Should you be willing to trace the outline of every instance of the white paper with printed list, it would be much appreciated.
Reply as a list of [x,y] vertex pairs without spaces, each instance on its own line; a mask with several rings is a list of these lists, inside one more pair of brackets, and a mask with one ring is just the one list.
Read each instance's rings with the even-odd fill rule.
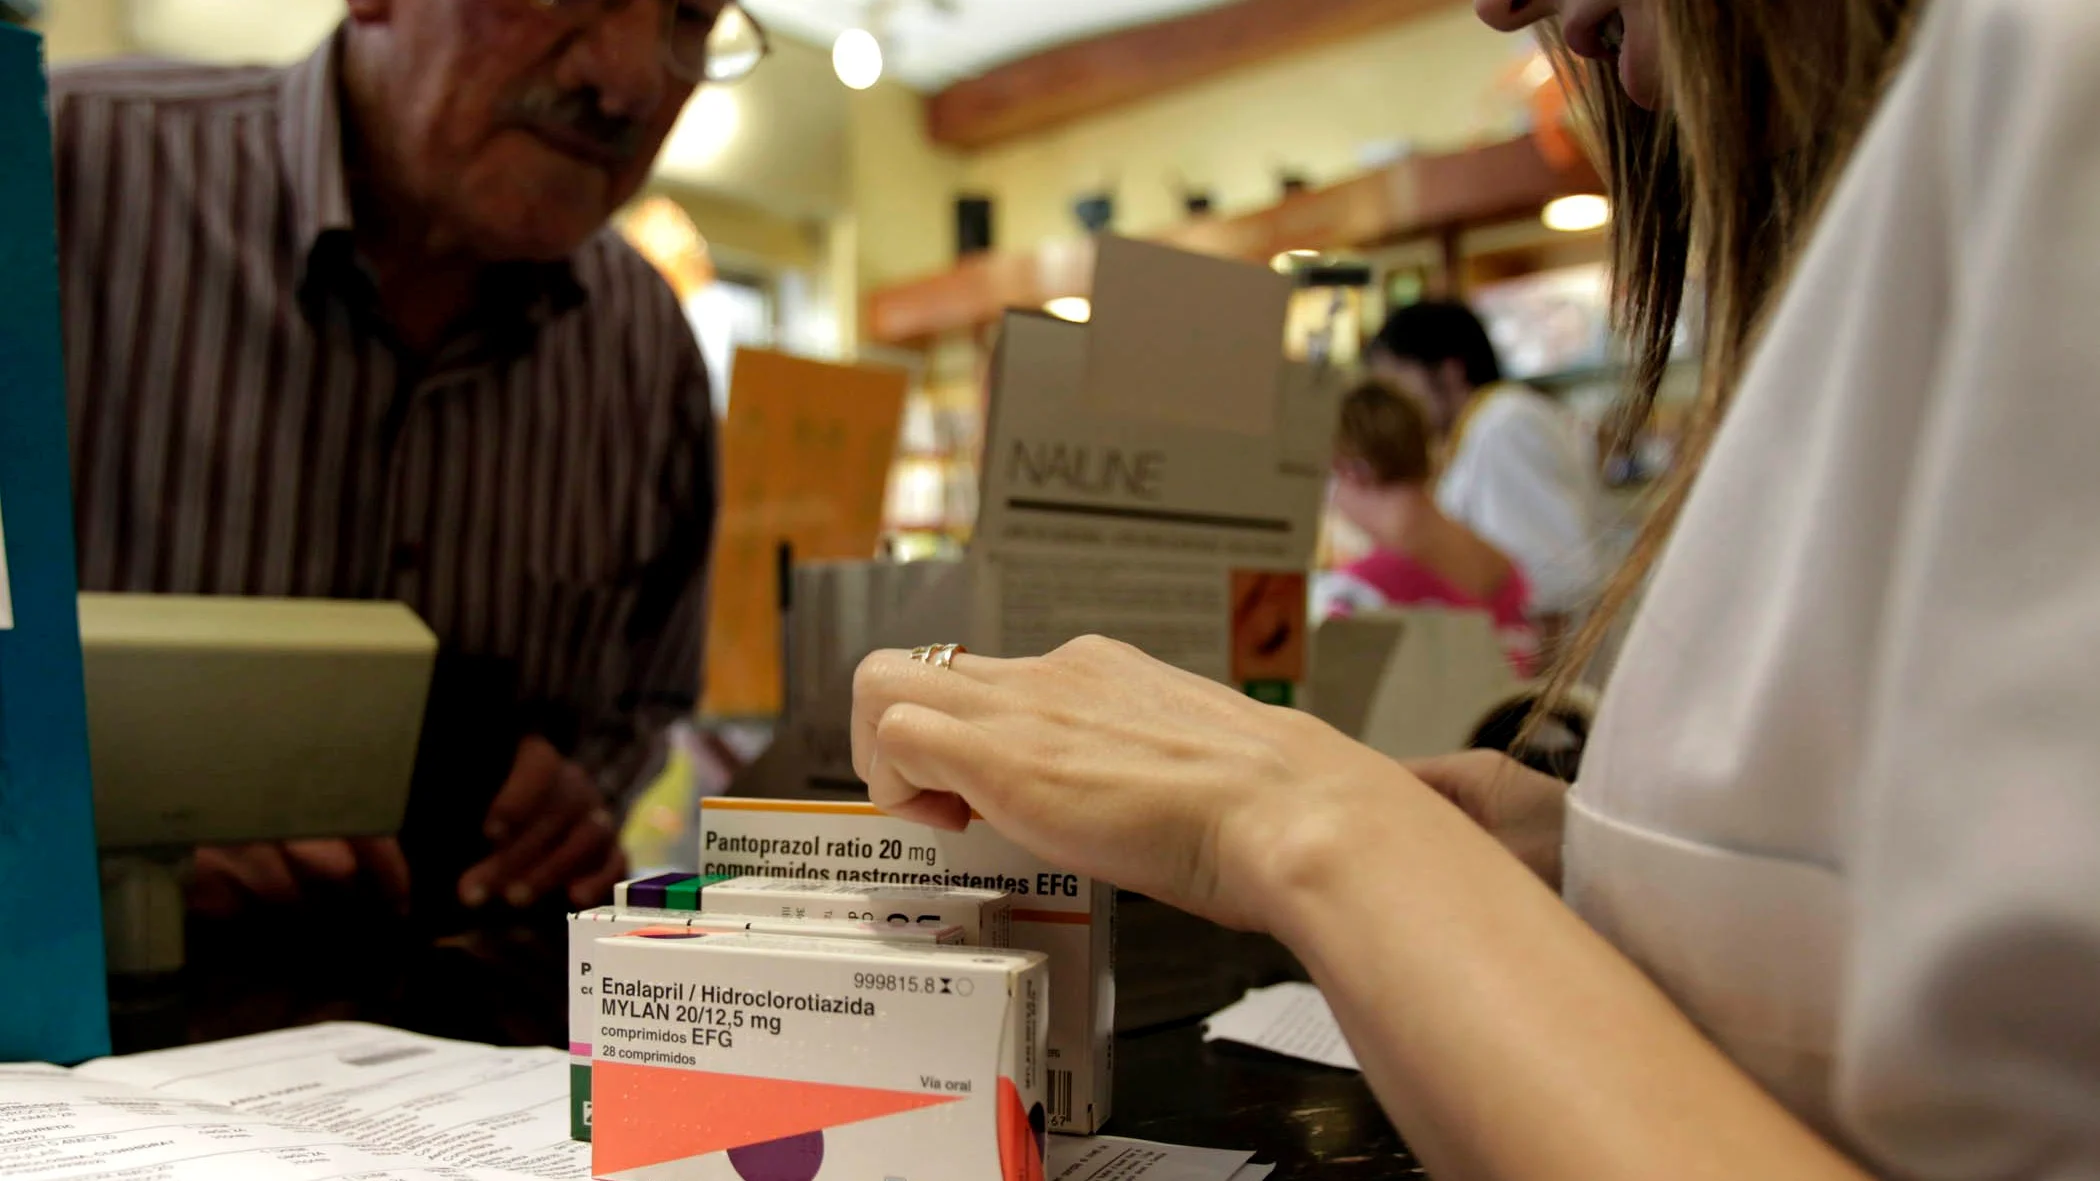
[[1252,1163],[1252,1152],[1183,1147],[1110,1137],[1051,1137],[1048,1146],[1047,1181],[1262,1181],[1272,1173],[1275,1166]]
[[48,1181],[149,1178],[158,1181],[470,1181],[577,1181],[588,1176],[588,1147],[567,1138],[567,1056],[555,1050],[510,1050],[446,1041],[370,1026],[337,1024],[87,1064],[68,1072],[50,1067],[0,1067],[0,1176]]
[[41,1181],[150,1178],[154,1181],[329,1181],[353,1177],[363,1181],[527,1181],[525,1176],[492,1169],[455,1168],[365,1149],[336,1134],[236,1112],[214,1104],[167,1097],[50,1068],[0,1067],[0,1176]]
[[1247,1045],[1283,1055],[1348,1070],[1362,1069],[1319,988],[1303,983],[1289,983],[1251,991],[1241,1000],[1207,1019],[1204,1041],[1222,1040]]

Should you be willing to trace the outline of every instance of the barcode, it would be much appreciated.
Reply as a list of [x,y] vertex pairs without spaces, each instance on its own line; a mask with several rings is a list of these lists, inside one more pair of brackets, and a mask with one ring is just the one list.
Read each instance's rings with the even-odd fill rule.
[[1072,1106],[1073,1072],[1053,1069],[1048,1071],[1050,1126],[1054,1128],[1068,1125],[1071,1120]]

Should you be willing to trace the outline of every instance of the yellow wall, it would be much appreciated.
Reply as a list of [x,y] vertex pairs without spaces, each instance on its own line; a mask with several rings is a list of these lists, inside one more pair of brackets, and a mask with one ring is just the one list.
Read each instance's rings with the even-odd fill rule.
[[59,0],[46,6],[38,28],[46,39],[47,57],[53,64],[105,58],[130,52],[134,49],[119,0]]
[[926,134],[924,98],[910,90],[887,82],[851,96],[848,170],[861,289],[866,289],[944,269],[954,263],[954,199],[963,186],[964,160],[957,154],[933,144]]
[[1286,165],[1320,185],[1365,171],[1360,149],[1381,141],[1406,140],[1418,151],[1448,150],[1482,138],[1505,138],[1515,132],[1511,104],[1493,101],[1496,80],[1531,47],[1528,40],[1494,34],[1477,21],[1470,4],[1456,3],[1447,10],[1339,45],[1252,66],[1191,87],[980,153],[968,163],[966,182],[997,200],[999,247],[1014,250],[1080,232],[1069,210],[1075,196],[1112,184],[1118,199],[1117,231],[1140,236],[1182,221],[1177,175],[1216,194],[1219,211],[1227,215],[1272,205],[1279,195],[1274,172]]
[[343,0],[51,0],[41,23],[51,61],[58,63],[100,59],[138,53],[229,63],[278,63],[302,58],[344,16]]
[[[695,98],[659,163],[663,177],[792,219],[829,218],[849,203],[845,162],[847,147],[847,91],[835,80],[828,51],[783,38],[776,40],[773,54],[752,77]],[[689,131],[712,150],[688,156],[686,137]],[[718,118],[728,120],[725,127],[694,127]]]
[[684,208],[723,266],[754,264],[767,268],[812,269],[824,262],[824,247],[820,239],[821,223],[785,217],[741,202],[726,199],[699,188],[659,179],[648,190],[668,196]]

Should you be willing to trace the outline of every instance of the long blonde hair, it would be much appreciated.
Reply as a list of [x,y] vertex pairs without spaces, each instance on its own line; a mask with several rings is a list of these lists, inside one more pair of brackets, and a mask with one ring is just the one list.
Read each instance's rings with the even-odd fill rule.
[[1672,531],[1694,478],[1718,430],[1761,329],[1841,172],[1904,53],[1908,30],[1928,0],[1658,0],[1668,105],[1662,114],[1635,107],[1618,84],[1616,66],[1576,60],[1549,30],[1549,42],[1585,113],[1616,209],[1611,243],[1614,314],[1633,347],[1632,389],[1620,428],[1629,435],[1651,416],[1693,284],[1703,297],[1702,389],[1683,436],[1679,456],[1633,553],[1560,665],[1563,684],[1578,675],[1645,578]]

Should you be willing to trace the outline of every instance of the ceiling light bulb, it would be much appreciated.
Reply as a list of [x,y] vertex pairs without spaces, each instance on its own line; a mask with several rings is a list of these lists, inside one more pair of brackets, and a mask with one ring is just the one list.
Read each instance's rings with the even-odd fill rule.
[[885,63],[881,45],[872,33],[863,28],[852,28],[841,33],[835,42],[833,52],[833,63],[836,74],[842,83],[853,90],[866,90],[877,84],[882,78]]
[[1044,310],[1055,317],[1074,323],[1088,323],[1091,318],[1091,301],[1085,296],[1068,296],[1050,300],[1044,306]]
[[1552,230],[1570,233],[1592,231],[1606,226],[1611,220],[1610,202],[1603,196],[1592,194],[1566,196],[1551,202],[1543,209],[1542,220],[1545,226]]

